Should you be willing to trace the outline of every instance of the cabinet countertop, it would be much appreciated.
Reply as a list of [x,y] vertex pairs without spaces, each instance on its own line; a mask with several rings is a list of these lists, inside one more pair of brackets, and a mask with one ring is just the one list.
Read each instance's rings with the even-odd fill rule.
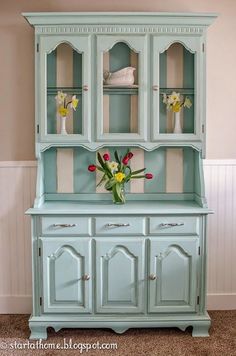
[[38,208],[31,208],[26,211],[26,214],[33,215],[62,214],[60,215],[68,214],[91,215],[110,215],[141,214],[145,215],[160,214],[206,214],[213,213],[210,209],[201,207],[194,201],[130,201],[120,205],[116,205],[109,201],[67,201],[69,202],[63,201],[54,202],[46,202]]

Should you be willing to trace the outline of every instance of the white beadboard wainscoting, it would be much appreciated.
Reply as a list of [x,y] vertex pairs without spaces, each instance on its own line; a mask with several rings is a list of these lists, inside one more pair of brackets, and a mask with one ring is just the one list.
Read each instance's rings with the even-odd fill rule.
[[[32,161],[0,162],[0,282],[0,313],[31,313],[31,266],[30,217],[24,215],[25,210],[31,206],[34,201],[36,173],[36,162]],[[236,257],[236,160],[205,160],[204,165],[206,190],[209,206],[215,213],[209,216],[208,233],[208,309],[236,309],[236,270],[234,262]]]

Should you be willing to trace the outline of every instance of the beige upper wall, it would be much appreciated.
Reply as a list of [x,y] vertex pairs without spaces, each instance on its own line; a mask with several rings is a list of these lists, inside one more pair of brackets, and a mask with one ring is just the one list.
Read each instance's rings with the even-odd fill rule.
[[0,17],[0,139],[1,146],[0,153],[0,160],[34,160],[34,55],[33,30],[21,16],[21,12],[42,11],[156,11],[185,12],[219,12],[219,17],[209,29],[208,34],[207,59],[207,159],[236,159],[236,123],[235,94],[234,85],[236,81],[236,67],[235,63],[236,53],[235,37],[236,33],[236,23],[235,19],[236,9],[236,0],[217,1],[213,0],[200,0],[196,2],[187,0],[166,0],[161,4],[155,0],[138,1],[134,0],[66,0],[20,0],[1,0]]

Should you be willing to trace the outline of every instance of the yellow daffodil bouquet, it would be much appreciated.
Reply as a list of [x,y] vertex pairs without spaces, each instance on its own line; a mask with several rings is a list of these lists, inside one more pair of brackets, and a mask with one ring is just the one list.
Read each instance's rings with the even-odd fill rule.
[[87,169],[91,172],[95,172],[96,170],[101,171],[103,175],[100,181],[97,185],[98,186],[104,183],[105,190],[112,192],[113,198],[113,203],[125,203],[125,197],[124,184],[128,182],[132,179],[139,179],[141,178],[152,179],[153,175],[151,173],[141,174],[147,169],[144,168],[134,171],[133,172],[129,164],[129,163],[133,156],[133,153],[127,150],[127,152],[123,157],[119,155],[117,151],[114,152],[114,156],[115,160],[111,160],[111,157],[109,153],[105,153],[102,157],[98,151],[97,156],[99,165],[90,164]]
[[79,99],[76,98],[76,94],[75,96],[74,94],[70,100],[67,100],[67,94],[62,92],[63,91],[58,91],[57,95],[55,98],[58,105],[58,112],[62,118],[67,116],[69,112],[69,108],[73,109],[75,112],[79,102]]
[[174,91],[169,95],[168,95],[164,93],[163,96],[163,103],[166,104],[168,110],[170,110],[174,112],[180,112],[181,108],[184,107],[188,108],[188,109],[192,106],[192,102],[191,101],[187,96],[185,97],[179,93],[177,93]]

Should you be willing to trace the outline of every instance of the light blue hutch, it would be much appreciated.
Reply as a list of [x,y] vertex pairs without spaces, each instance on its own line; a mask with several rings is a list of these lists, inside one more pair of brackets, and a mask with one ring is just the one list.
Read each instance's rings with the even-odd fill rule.
[[[210,319],[206,311],[206,220],[209,213],[205,197],[202,159],[205,154],[206,80],[205,76],[206,30],[215,18],[215,14],[174,13],[25,13],[25,17],[35,30],[35,122],[36,155],[38,163],[35,206],[26,212],[32,216],[33,309],[29,322],[32,339],[47,338],[47,327],[52,327],[57,331],[63,328],[110,328],[120,334],[130,328],[145,327],[177,327],[184,331],[189,325],[193,327],[192,336],[208,336]],[[137,180],[127,186],[127,201],[125,205],[116,205],[112,203],[111,195],[95,185],[99,179],[99,172],[90,174],[87,169],[88,165],[96,161],[96,151],[113,153],[116,148],[122,155],[128,146],[134,154],[132,165],[138,168],[146,167],[155,177],[150,181]],[[181,110],[182,133],[173,133],[173,119],[163,103],[163,93],[169,94],[173,91],[187,95],[193,103],[192,108]],[[78,108],[67,120],[68,135],[60,134],[55,97],[59,89],[69,96],[75,93],[80,100]],[[114,72],[129,66],[135,68],[135,80],[133,85],[114,86],[104,84],[103,76],[105,71]]]

